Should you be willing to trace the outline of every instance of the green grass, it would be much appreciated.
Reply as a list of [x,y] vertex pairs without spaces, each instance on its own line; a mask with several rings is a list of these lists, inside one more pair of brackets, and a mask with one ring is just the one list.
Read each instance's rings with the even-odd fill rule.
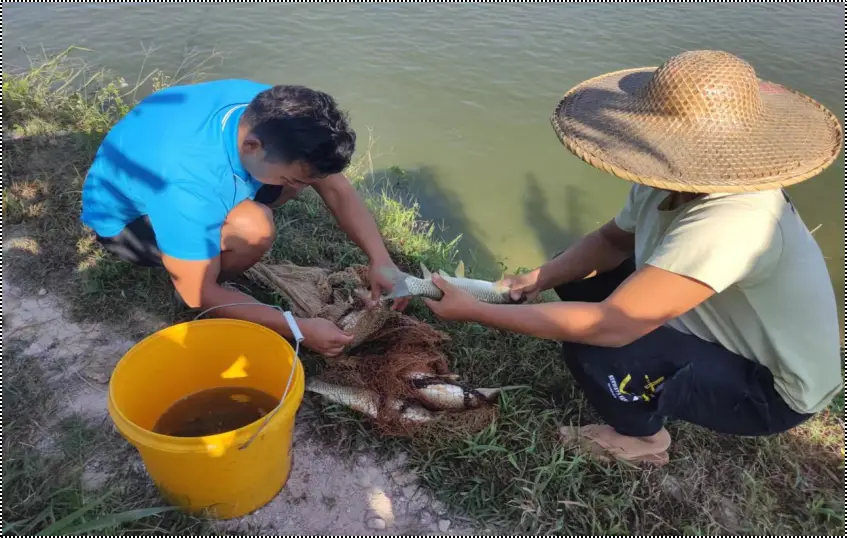
[[[312,425],[335,448],[371,446],[386,455],[403,448],[435,496],[482,526],[508,531],[578,533],[843,533],[843,398],[808,424],[783,435],[765,439],[747,439],[719,436],[689,425],[672,424],[671,464],[660,470],[641,470],[623,464],[603,465],[559,444],[555,436],[559,425],[596,420],[564,369],[556,343],[490,330],[474,324],[443,324],[417,303],[409,312],[450,333],[449,353],[453,369],[472,384],[482,386],[525,384],[533,388],[503,395],[499,420],[480,434],[457,440],[423,438],[410,441],[382,438],[355,414],[332,407],[323,408]],[[129,321],[138,313],[154,313],[171,323],[191,315],[175,306],[167,279],[160,272],[137,269],[104,257],[78,222],[79,190],[88,163],[106,128],[126,110],[129,102],[105,74],[86,92],[61,84],[73,68],[59,67],[4,77],[4,126],[21,137],[4,143],[4,226],[10,235],[27,235],[6,257],[12,278],[33,291],[42,287],[65,296],[77,318],[100,320],[117,315]],[[402,266],[414,267],[421,261],[431,268],[451,270],[457,260],[455,243],[443,242],[432,225],[421,222],[395,171],[374,179],[365,158],[349,172],[373,211],[391,251]],[[319,199],[310,193],[276,211],[279,235],[271,253],[271,259],[336,268],[365,261],[362,253],[342,234]],[[28,522],[40,512],[34,509],[15,517]],[[27,495],[19,493],[4,498],[20,503]]]

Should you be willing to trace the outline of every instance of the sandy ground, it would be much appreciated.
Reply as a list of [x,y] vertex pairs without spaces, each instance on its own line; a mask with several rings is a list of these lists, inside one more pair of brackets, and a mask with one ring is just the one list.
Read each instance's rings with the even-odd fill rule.
[[[343,534],[347,535],[472,534],[470,529],[460,527],[456,518],[450,516],[419,487],[414,472],[406,468],[404,455],[400,454],[388,464],[377,464],[373,456],[363,453],[349,462],[309,436],[306,424],[310,411],[305,405],[298,417],[292,473],[286,486],[272,502],[250,516],[235,521],[218,523],[223,529],[233,529],[233,525],[247,524],[268,534]],[[62,408],[66,414],[75,414],[103,427],[111,427],[106,404],[107,382],[112,369],[122,355],[134,342],[121,337],[102,324],[74,323],[66,317],[60,300],[44,290],[33,296],[26,295],[3,278],[3,305],[4,337],[30,343],[23,353],[32,359],[41,361],[48,376],[47,380],[67,402]],[[104,453],[91,455],[92,466],[84,475],[90,489],[96,489],[118,471],[117,465],[144,466],[139,456],[133,451],[134,461]]]

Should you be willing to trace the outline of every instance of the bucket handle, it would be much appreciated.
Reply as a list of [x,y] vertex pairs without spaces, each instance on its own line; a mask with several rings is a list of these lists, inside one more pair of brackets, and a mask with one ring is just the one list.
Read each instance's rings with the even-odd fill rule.
[[280,410],[284,403],[289,391],[297,365],[300,361],[299,355],[300,345],[304,337],[292,313],[284,310],[280,307],[259,302],[246,302],[242,303],[231,303],[212,307],[205,310],[199,314],[194,318],[195,321],[207,313],[220,308],[235,306],[262,306],[274,309],[282,313],[292,333],[295,343],[295,352],[290,374],[284,391],[281,400],[273,410],[267,415],[259,428],[244,445],[240,446],[238,450],[244,450],[253,442],[258,435],[262,431],[273,416]]

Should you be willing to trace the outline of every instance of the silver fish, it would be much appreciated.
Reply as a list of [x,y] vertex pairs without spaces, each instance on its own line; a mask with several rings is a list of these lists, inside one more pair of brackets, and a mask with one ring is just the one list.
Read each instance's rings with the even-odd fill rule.
[[[386,298],[390,299],[413,296],[424,297],[437,300],[441,299],[443,293],[432,281],[432,273],[425,265],[421,264],[423,279],[413,276],[393,268],[381,268],[381,273],[393,283],[393,290]],[[464,264],[460,261],[455,272],[455,276],[449,276],[445,271],[439,271],[439,275],[445,280],[460,289],[464,290],[482,302],[497,304],[509,304],[517,302],[510,297],[510,288],[502,283],[466,278]]]
[[485,403],[492,403],[503,391],[527,388],[524,386],[514,386],[495,388],[485,388],[473,389],[467,388],[457,383],[450,383],[436,377],[426,378],[422,377],[412,381],[418,398],[424,405],[443,411],[455,411],[477,409]]
[[[331,402],[343,405],[368,416],[372,418],[378,418],[378,395],[372,391],[351,387],[331,384],[312,377],[306,384],[306,390],[321,395]],[[429,422],[437,418],[436,414],[416,404],[409,404],[396,399],[389,402],[390,407],[395,411],[399,412],[402,419],[412,422],[419,423]]]
[[445,374],[432,374],[420,372],[411,372],[404,375],[405,378],[412,381],[417,380],[421,380],[433,378],[445,379],[451,381],[459,381],[460,377],[458,374],[451,373]]

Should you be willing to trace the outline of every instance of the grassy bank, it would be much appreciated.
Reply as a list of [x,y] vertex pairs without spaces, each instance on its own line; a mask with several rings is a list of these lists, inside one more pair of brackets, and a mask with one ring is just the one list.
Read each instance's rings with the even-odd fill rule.
[[[493,528],[534,532],[589,533],[843,533],[843,434],[838,416],[827,411],[793,432],[767,439],[739,439],[716,435],[685,424],[668,425],[676,441],[671,450],[671,465],[651,472],[620,464],[602,465],[558,444],[555,433],[562,424],[590,422],[594,417],[563,367],[555,343],[489,330],[474,324],[441,324],[417,304],[410,311],[451,334],[450,355],[453,369],[475,386],[532,385],[532,389],[503,396],[499,421],[475,437],[446,442],[426,438],[410,442],[382,439],[350,412],[326,409],[315,426],[337,448],[369,445],[388,453],[401,447],[409,452],[425,483],[440,500]],[[3,77],[4,167],[3,216],[5,237],[24,237],[4,256],[14,282],[35,293],[42,288],[65,297],[75,317],[91,320],[122,319],[131,328],[133,319],[153,314],[170,322],[185,319],[191,314],[178,309],[166,278],[160,272],[134,268],[104,256],[78,221],[81,183],[94,151],[107,128],[128,110],[133,93],[104,74],[76,79],[88,81],[84,89],[64,84],[81,67],[68,57],[46,60],[25,73]],[[452,269],[456,247],[439,239],[433,226],[420,222],[410,196],[391,170],[375,174],[369,165],[349,171],[372,209],[390,247],[400,264],[412,266],[423,260],[430,268]],[[316,196],[307,195],[276,211],[279,236],[271,257],[305,265],[344,266],[365,261],[360,251],[346,239]],[[37,482],[61,492],[63,482],[39,477],[25,466],[4,481],[7,503],[24,503],[27,489],[5,481]],[[26,422],[38,398],[26,396],[6,410]],[[9,515],[10,520],[32,521],[29,512]],[[135,508],[138,504],[112,507],[113,513]],[[156,77],[156,85],[168,84],[166,77]]]

